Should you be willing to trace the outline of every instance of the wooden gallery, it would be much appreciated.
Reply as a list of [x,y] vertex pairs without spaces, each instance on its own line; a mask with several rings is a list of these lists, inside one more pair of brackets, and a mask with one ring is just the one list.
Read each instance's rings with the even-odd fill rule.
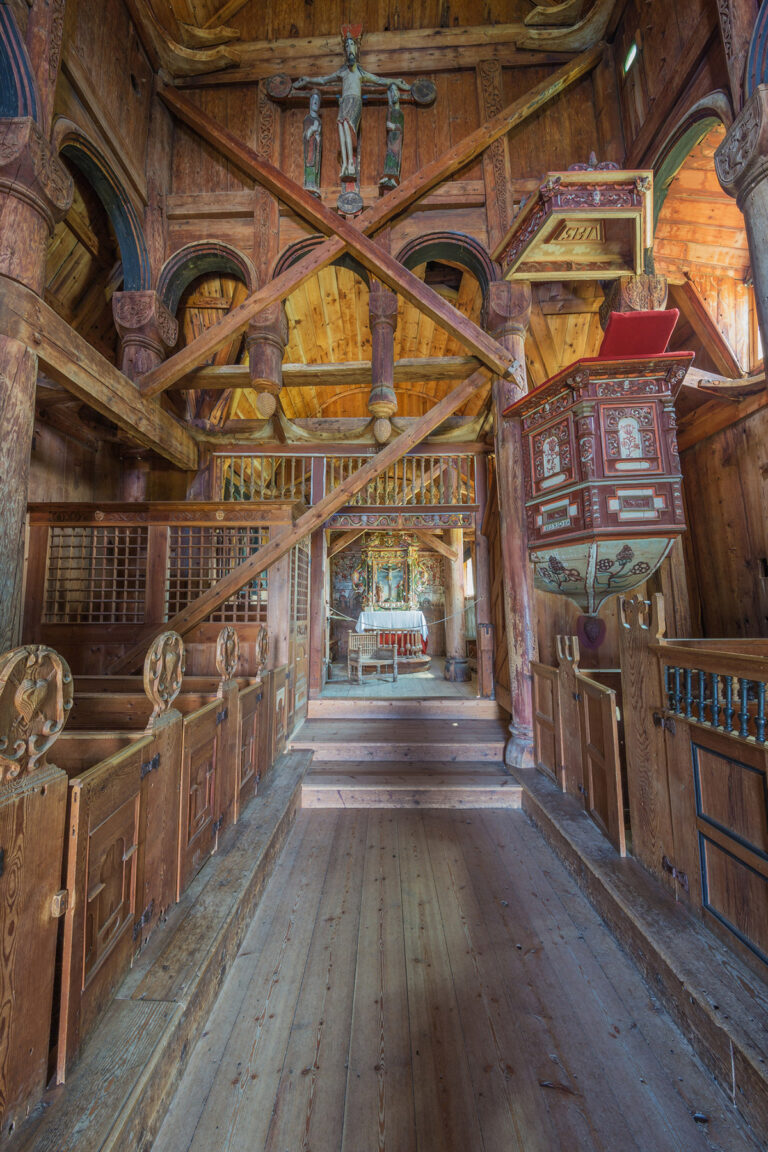
[[0,0],[0,1151],[55,1152],[755,1152],[768,1148],[768,264],[768,0]]

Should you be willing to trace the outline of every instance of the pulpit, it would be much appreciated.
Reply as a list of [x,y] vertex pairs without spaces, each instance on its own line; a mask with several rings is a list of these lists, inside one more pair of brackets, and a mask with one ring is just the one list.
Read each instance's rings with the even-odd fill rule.
[[685,530],[681,474],[677,447],[674,400],[693,359],[693,352],[665,352],[678,315],[677,310],[611,314],[599,355],[574,362],[508,408],[504,415],[521,420],[529,554],[537,589],[572,598],[587,615],[595,615],[606,598],[629,592],[647,579],[663,561],[677,536]]

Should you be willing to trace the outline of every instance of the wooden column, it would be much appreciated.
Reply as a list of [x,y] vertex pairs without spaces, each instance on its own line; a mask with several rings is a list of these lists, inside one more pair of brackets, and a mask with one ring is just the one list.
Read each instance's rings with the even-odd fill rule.
[[272,416],[277,406],[277,398],[282,388],[282,361],[288,338],[288,328],[284,305],[280,302],[270,305],[249,323],[246,339],[251,386],[257,391],[256,405],[261,416],[266,419]]
[[[490,250],[494,250],[506,234],[514,214],[512,195],[512,175],[507,135],[496,140],[483,152],[482,161]],[[480,61],[476,68],[477,89],[481,120],[489,120],[500,113],[504,106],[502,63],[495,60]]]
[[[321,527],[312,534],[311,542],[310,594],[309,653],[309,698],[316,698],[321,694],[324,683],[325,662],[327,658],[326,570],[328,561],[325,529]],[[325,467],[325,457],[315,457],[312,462],[312,478],[311,497],[313,505],[324,496]]]
[[[288,663],[290,656],[290,576],[291,552],[287,551],[269,570],[268,582],[267,624],[270,641],[271,668],[279,668]],[[289,532],[289,525],[280,525],[272,527],[269,539],[275,539]]]
[[487,457],[479,454],[475,459],[475,497],[478,507],[475,534],[475,555],[474,576],[476,607],[478,693],[481,698],[492,699],[495,695],[493,675],[493,626],[491,618],[491,589],[489,543],[482,530],[487,502],[488,481],[487,474]]
[[744,218],[750,256],[758,319],[763,348],[768,352],[768,246],[765,241],[768,230],[768,86],[760,84],[730,128],[715,155],[715,166],[719,181],[725,192],[735,198]]
[[446,562],[448,576],[445,601],[445,629],[446,645],[445,680],[464,683],[472,678],[466,654],[465,597],[463,553],[463,529],[448,529],[447,534],[447,543],[455,554],[455,559]]
[[[47,244],[57,221],[63,218],[71,203],[73,192],[72,180],[31,117],[0,120],[0,276],[10,277],[41,296],[44,290]],[[0,499],[4,513],[0,519],[0,654],[13,647],[19,638],[22,592],[24,536],[37,376],[37,359],[33,337],[31,346],[0,331]]]
[[120,340],[120,368],[123,373],[134,380],[161,363],[170,349],[174,347],[178,339],[178,324],[155,291],[148,290],[116,292],[112,298],[113,316]]
[[385,444],[391,434],[390,418],[397,412],[397,400],[394,388],[394,336],[397,323],[398,305],[397,296],[377,280],[371,280],[369,308],[372,348],[371,370],[372,376],[368,408],[375,420],[374,433],[376,440]]
[[532,763],[532,687],[530,663],[537,658],[535,629],[532,573],[528,555],[522,459],[522,442],[519,422],[504,419],[502,412],[527,390],[524,343],[530,317],[531,301],[530,284],[499,281],[490,284],[485,306],[485,328],[522,364],[515,382],[496,377],[493,383],[495,443],[504,593],[504,613],[509,657],[511,710],[510,739],[505,750],[505,762],[510,765],[527,765]]

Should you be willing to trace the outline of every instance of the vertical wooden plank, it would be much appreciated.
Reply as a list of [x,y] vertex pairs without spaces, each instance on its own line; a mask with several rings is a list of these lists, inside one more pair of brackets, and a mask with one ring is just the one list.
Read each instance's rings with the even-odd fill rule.
[[28,547],[25,586],[24,613],[22,631],[22,638],[25,643],[40,643],[42,617],[45,611],[45,591],[49,529],[48,524],[36,525],[30,525],[28,536]]

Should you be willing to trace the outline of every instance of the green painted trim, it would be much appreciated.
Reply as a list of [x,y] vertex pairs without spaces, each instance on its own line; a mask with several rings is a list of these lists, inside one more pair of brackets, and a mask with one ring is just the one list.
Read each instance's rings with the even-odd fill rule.
[[664,204],[671,182],[677,174],[691,151],[700,143],[713,128],[722,123],[716,116],[708,116],[692,123],[666,154],[660,166],[654,173],[654,209],[653,224],[655,232],[661,210]]

